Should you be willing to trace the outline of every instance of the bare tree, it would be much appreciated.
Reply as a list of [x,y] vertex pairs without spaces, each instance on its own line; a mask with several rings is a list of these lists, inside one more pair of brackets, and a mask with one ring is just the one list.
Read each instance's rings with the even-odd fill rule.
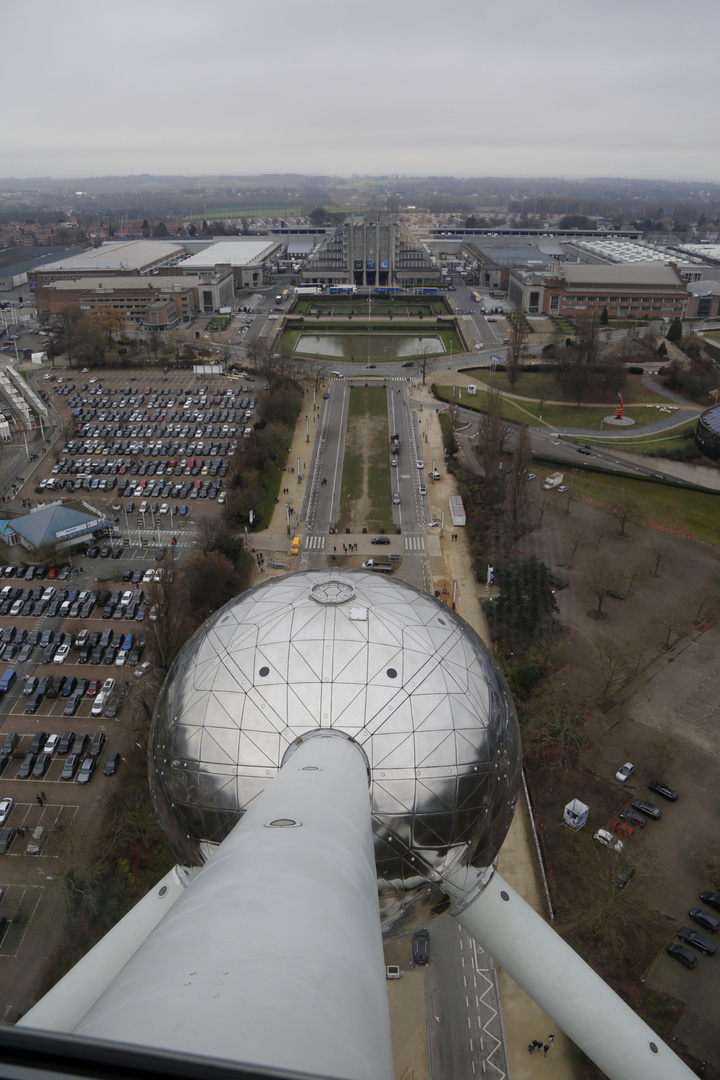
[[506,356],[506,373],[511,389],[515,387],[520,371],[523,346],[526,338],[525,321],[521,312],[515,312],[509,321],[508,336],[508,346]]
[[593,644],[593,648],[595,655],[595,663],[597,667],[602,681],[603,691],[606,694],[621,683],[625,677],[628,667],[628,655],[627,642],[614,636],[598,635]]
[[552,504],[554,496],[554,491],[546,489],[542,485],[535,490],[535,505],[538,511],[539,515],[536,527],[541,527],[545,513]]
[[652,621],[662,627],[666,632],[666,637],[661,647],[665,652],[671,648],[670,643],[671,635],[678,634],[678,641],[687,632],[688,626],[687,620],[681,609],[676,605],[670,604],[655,616]]
[[617,522],[619,526],[618,538],[625,538],[629,535],[626,530],[627,523],[636,524],[641,524],[644,519],[644,513],[638,504],[632,500],[628,499],[622,499],[610,506],[608,512]]
[[583,528],[579,525],[570,524],[567,528],[565,533],[564,542],[569,551],[568,561],[566,563],[567,568],[571,569],[575,557],[579,548],[585,544],[586,540],[586,534]]
[[585,571],[582,582],[584,590],[597,600],[597,607],[591,614],[597,619],[605,617],[602,608],[607,589],[612,585],[615,573],[613,565],[605,555],[599,555]]
[[656,578],[660,577],[660,564],[667,558],[671,551],[671,546],[664,538],[658,537],[651,542],[650,547],[654,561],[652,570],[650,570],[650,576]]
[[632,596],[634,583],[644,577],[645,569],[639,561],[634,562],[625,568],[627,573],[625,589],[628,596]]

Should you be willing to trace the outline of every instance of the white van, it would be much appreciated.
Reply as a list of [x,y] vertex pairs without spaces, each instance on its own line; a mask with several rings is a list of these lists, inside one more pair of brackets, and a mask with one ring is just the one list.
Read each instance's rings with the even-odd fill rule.
[[332,371],[330,372],[331,376],[342,379],[343,378],[343,374],[341,372],[337,371]]
[[467,387],[467,391],[469,396],[475,396],[477,392],[477,386],[474,384],[469,384]]

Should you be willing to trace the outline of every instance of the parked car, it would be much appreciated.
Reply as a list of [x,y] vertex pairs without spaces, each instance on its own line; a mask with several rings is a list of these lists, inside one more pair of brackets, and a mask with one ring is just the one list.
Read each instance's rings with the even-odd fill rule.
[[60,738],[58,745],[57,752],[60,755],[68,754],[76,737],[74,731],[65,731]]
[[715,917],[702,909],[696,908],[692,908],[688,913],[690,918],[711,933],[717,932],[720,927],[720,921]]
[[35,754],[27,753],[18,771],[17,776],[18,779],[26,779],[30,777],[35,763]]
[[80,761],[80,754],[69,754],[66,760],[61,773],[61,780],[73,780],[76,771]]
[[619,768],[615,775],[616,780],[620,782],[625,782],[634,771],[634,765],[628,761]]
[[647,818],[654,820],[658,820],[662,817],[662,813],[658,807],[651,803],[640,799],[632,800],[631,806],[642,814]]
[[615,820],[612,824],[612,828],[614,832],[628,838],[633,838],[635,830],[632,825],[623,820]]
[[684,944],[688,944],[695,948],[706,955],[711,956],[715,954],[717,950],[716,944],[698,932],[688,927],[683,927],[678,932],[678,937]]
[[716,893],[709,891],[703,891],[700,895],[700,899],[706,904],[718,911],[720,911],[720,893]]
[[6,826],[0,833],[0,854],[5,854],[10,849],[16,833],[15,829]]
[[696,956],[683,946],[676,943],[669,944],[666,950],[669,955],[680,962],[688,969],[694,969],[697,965],[698,961]]
[[106,735],[102,732],[96,732],[92,738],[88,752],[91,757],[99,757],[106,740]]
[[103,769],[103,774],[106,776],[112,776],[116,773],[120,763],[121,758],[119,752],[114,752],[109,754]]
[[625,864],[620,870],[616,876],[616,883],[618,888],[624,888],[634,876],[636,872],[636,868],[630,864]]
[[622,810],[619,815],[619,818],[630,823],[633,827],[644,828],[647,823],[647,818],[643,815],[634,811]]
[[87,757],[82,763],[76,777],[76,782],[83,784],[89,783],[94,772],[96,765],[95,759],[91,757]]
[[0,801],[0,826],[5,826],[14,804],[12,798],[7,797]]
[[600,829],[593,835],[595,840],[602,845],[620,854],[625,849],[622,841],[615,837],[608,830]]
[[647,785],[650,790],[669,801],[676,801],[678,798],[678,792],[669,785],[663,782],[655,780],[650,780]]
[[371,544],[378,545],[389,545],[391,541],[389,536],[376,536],[371,539]]
[[48,737],[45,732],[37,732],[32,739],[28,749],[28,753],[36,754],[42,751],[46,742]]

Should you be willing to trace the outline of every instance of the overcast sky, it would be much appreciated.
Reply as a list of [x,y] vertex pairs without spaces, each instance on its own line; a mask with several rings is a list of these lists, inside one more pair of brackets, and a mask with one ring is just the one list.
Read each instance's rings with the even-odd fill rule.
[[601,0],[506,0],[492,4],[476,0],[97,0],[17,0],[2,6],[4,124],[0,148],[0,176],[82,177],[91,175],[258,173],[540,176],[604,176],[720,180],[720,141],[718,137],[717,0]]

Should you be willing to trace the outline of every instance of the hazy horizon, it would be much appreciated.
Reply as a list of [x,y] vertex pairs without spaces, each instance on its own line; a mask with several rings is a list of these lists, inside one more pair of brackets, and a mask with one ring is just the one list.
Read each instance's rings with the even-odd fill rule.
[[[442,8],[426,0],[367,0],[360,8],[324,0],[249,6],[222,0],[200,7],[187,0],[66,1],[28,0],[4,10],[4,75],[7,105],[0,169],[7,180],[158,176],[241,176],[284,175],[409,178],[434,176],[560,179],[636,178],[699,183],[720,183],[720,149],[710,130],[717,100],[714,34],[716,8],[707,0],[693,0],[680,11],[667,0],[608,1],[594,8],[559,0],[537,5],[518,0],[485,10],[473,0],[448,0]],[[692,79],[681,77],[691,61]]]

